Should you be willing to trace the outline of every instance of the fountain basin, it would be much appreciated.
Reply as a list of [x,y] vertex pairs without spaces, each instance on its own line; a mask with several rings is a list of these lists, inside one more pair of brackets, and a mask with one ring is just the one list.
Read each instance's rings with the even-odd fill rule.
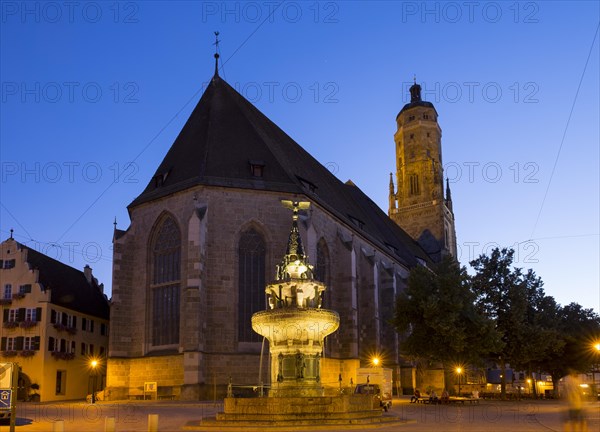
[[223,425],[232,422],[239,426],[241,422],[248,422],[255,426],[262,425],[278,426],[292,424],[296,425],[370,423],[381,421],[382,411],[377,402],[376,407],[371,395],[340,395],[342,396],[318,397],[296,397],[232,398],[225,398],[224,403],[224,412],[217,414],[216,420]]

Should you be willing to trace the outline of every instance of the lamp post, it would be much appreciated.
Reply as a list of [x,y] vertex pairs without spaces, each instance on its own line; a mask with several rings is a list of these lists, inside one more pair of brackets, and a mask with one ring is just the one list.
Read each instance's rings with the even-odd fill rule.
[[456,370],[456,372],[458,376],[458,395],[460,398],[461,390],[461,377],[462,369],[461,367],[457,367]]
[[600,358],[600,342],[598,342],[594,344],[594,352],[595,360],[592,367],[592,385],[593,391],[597,394],[599,393],[596,388],[596,383],[595,379],[596,371],[598,370],[598,366]]
[[96,389],[96,384],[97,370],[98,362],[96,359],[92,359],[94,360],[91,360],[90,365],[92,369],[92,379],[93,377],[92,384],[92,389],[91,402],[93,405],[96,401],[96,394],[95,396]]

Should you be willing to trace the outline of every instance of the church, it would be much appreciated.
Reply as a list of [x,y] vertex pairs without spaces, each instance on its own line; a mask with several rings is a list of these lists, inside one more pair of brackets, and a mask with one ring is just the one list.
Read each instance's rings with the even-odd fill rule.
[[421,87],[415,83],[411,88],[411,101],[403,107],[396,118],[395,151],[397,168],[395,179],[390,174],[388,215],[383,211],[351,181],[342,182],[218,75],[218,67],[209,85],[145,189],[129,204],[130,226],[125,230],[115,228],[106,397],[113,400],[140,397],[147,382],[157,383],[157,396],[187,400],[222,398],[229,382],[240,387],[268,384],[268,350],[262,338],[251,329],[251,315],[266,308],[265,286],[275,278],[276,267],[285,252],[289,232],[290,210],[281,205],[281,200],[310,202],[310,207],[299,214],[299,231],[316,278],[328,286],[321,306],[337,311],[340,317],[339,330],[327,338],[322,355],[322,384],[330,389],[356,381],[356,368],[367,365],[373,355],[381,356],[384,367],[393,369],[395,388],[413,389],[414,377],[410,364],[403,363],[398,336],[391,324],[396,295],[405,288],[411,267],[431,265],[446,254],[456,255],[456,236],[449,188],[444,192],[441,150],[441,131],[433,104],[421,100]]

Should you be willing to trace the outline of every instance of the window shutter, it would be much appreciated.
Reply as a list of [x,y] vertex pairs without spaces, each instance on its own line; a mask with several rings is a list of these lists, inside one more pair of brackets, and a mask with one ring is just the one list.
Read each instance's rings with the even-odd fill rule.
[[49,337],[48,342],[48,351],[54,351],[55,349],[55,339],[53,337]]
[[41,321],[42,313],[42,309],[43,308],[40,307],[36,308],[36,322],[40,322]]
[[9,309],[4,309],[3,314],[3,322],[7,322],[8,320],[9,313]]
[[25,320],[26,313],[26,309],[24,308],[19,308],[18,310],[17,317],[17,321],[21,322]]
[[6,349],[7,341],[7,337],[3,337],[1,338],[0,349],[1,351],[5,351]]
[[32,349],[36,351],[40,349],[40,336],[35,336],[33,339],[33,344]]
[[67,324],[67,318],[68,318],[66,313],[63,312],[61,318],[61,322],[65,327]]
[[76,325],[77,321],[77,317],[75,316],[73,316],[72,323],[72,327],[74,328],[78,327]]
[[56,311],[53,309],[51,309],[51,322],[52,324],[56,323]]
[[16,350],[19,351],[23,350],[24,342],[24,337],[21,336],[16,338]]
[[82,318],[82,330],[85,331],[86,329],[87,320],[86,318]]

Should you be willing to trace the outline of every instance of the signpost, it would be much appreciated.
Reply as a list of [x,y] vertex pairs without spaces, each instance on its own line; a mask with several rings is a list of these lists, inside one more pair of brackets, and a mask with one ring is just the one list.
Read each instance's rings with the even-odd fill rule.
[[145,382],[144,385],[144,401],[146,398],[146,394],[150,395],[150,400],[156,400],[157,398],[157,382]]
[[6,414],[10,415],[10,432],[14,432],[16,424],[16,405],[15,403],[17,388],[19,369],[18,363],[0,363],[0,413],[3,414],[1,418],[6,418]]

